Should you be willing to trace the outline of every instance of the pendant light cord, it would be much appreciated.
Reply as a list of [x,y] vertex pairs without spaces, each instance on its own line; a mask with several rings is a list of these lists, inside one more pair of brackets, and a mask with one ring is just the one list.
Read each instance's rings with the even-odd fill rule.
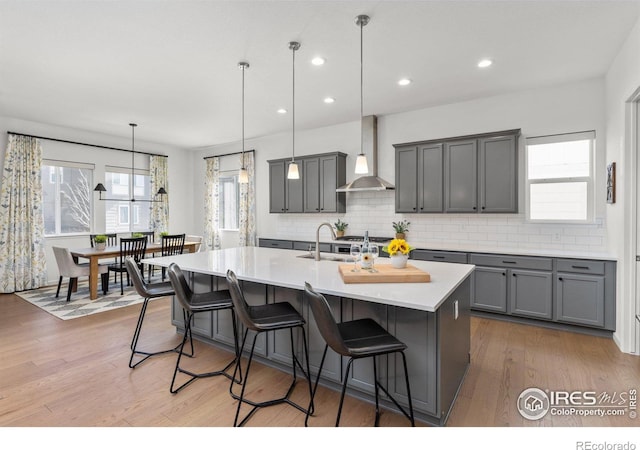
[[292,73],[292,115],[292,163],[295,159],[295,57],[296,45],[292,45],[292,64],[293,68]]
[[363,29],[364,23],[362,20],[360,23],[360,107],[361,129],[361,154],[364,154],[364,147],[362,135],[363,130],[362,129],[363,105]]
[[241,165],[241,169],[245,169],[244,157],[245,145],[245,67],[246,66],[242,65],[242,121],[242,153],[241,158],[242,160]]

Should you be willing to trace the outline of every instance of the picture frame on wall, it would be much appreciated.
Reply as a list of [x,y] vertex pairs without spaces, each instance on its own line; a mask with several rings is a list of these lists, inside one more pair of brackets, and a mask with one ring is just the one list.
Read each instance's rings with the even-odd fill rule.
[[606,202],[610,204],[615,203],[616,191],[616,164],[617,163],[613,162],[607,165],[607,178],[606,176],[607,181]]

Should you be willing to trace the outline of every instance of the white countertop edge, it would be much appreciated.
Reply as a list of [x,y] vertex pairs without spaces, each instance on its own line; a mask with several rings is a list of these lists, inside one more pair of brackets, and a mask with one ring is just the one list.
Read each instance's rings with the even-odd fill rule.
[[[474,270],[475,266],[471,264],[445,263],[410,260],[410,263],[431,273],[433,280],[429,283],[382,283],[344,284],[337,269],[338,262],[296,258],[308,252],[254,247],[237,248],[178,255],[174,256],[142,259],[142,263],[168,267],[172,261],[177,263],[183,271],[226,277],[226,268],[232,268],[240,280],[271,285],[298,290],[304,290],[304,282],[309,281],[315,290],[324,294],[435,313],[439,307]],[[262,264],[256,264],[255,254],[263,258]],[[379,258],[377,263],[383,263],[387,258]],[[291,281],[299,278],[302,281]],[[222,264],[225,268],[219,269]]]

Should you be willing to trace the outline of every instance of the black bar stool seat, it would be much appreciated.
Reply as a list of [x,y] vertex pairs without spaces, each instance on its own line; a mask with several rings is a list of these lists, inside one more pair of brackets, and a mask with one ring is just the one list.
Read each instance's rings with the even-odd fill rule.
[[[242,354],[249,330],[255,331],[240,395],[233,393],[233,382],[230,386],[230,393],[233,398],[239,400],[234,421],[234,426],[243,426],[259,408],[286,403],[306,414],[313,413],[312,385],[310,375],[308,350],[304,326],[307,322],[289,302],[270,303],[262,305],[252,306],[247,304],[234,271],[228,270],[226,276],[234,307],[241,322],[246,328],[240,348]],[[247,385],[257,338],[261,332],[289,329],[292,363],[292,381],[285,395],[279,398],[258,402],[245,398],[245,389]],[[289,399],[297,382],[296,367],[300,369],[308,383],[310,400],[310,406],[306,409]],[[305,356],[306,368],[303,367],[295,353],[293,333],[294,328],[299,328],[302,335],[303,349]],[[243,403],[254,407],[239,421],[240,410]],[[240,370],[240,358],[237,359],[236,370]]]
[[[231,384],[242,382],[242,373],[236,378],[238,371],[237,363],[240,354],[238,344],[237,323],[232,300],[229,290],[223,290],[200,293],[194,293],[188,284],[182,271],[177,264],[171,263],[167,270],[168,275],[176,296],[183,309],[185,331],[182,342],[179,347],[178,355],[170,389],[171,394],[175,394],[197,379],[222,375],[231,380]],[[192,322],[195,314],[205,312],[230,310],[233,328],[235,356],[223,369],[202,373],[195,373],[180,366],[182,355],[192,357],[194,353],[192,330]],[[188,375],[188,379],[176,387],[176,379],[179,372]],[[190,354],[184,353],[184,348],[188,338],[190,342]],[[232,376],[227,372],[232,366],[236,367]]]
[[[340,419],[350,371],[354,360],[371,357],[373,362],[375,401],[375,426],[379,425],[380,412],[379,405],[379,390],[382,390],[410,422],[413,427],[415,424],[409,380],[405,352],[407,346],[372,319],[368,318],[336,323],[326,298],[321,294],[315,292],[309,283],[305,283],[305,293],[308,300],[319,331],[326,343],[314,386],[311,405],[316,392],[328,348],[331,347],[336,353],[349,358],[343,378],[343,383],[335,427],[339,426]],[[398,352],[402,356],[408,401],[409,411],[406,411],[378,380],[376,356],[390,354]],[[307,427],[310,414],[308,412],[304,422]]]
[[[146,283],[140,270],[133,257],[130,256],[125,259],[125,265],[130,278],[138,294],[144,299],[136,327],[131,344],[131,355],[129,363],[129,368],[134,368],[150,357],[153,356],[178,351],[179,345],[170,349],[153,352],[144,351],[137,348],[138,341],[141,331],[149,300],[151,299],[174,295],[174,291],[170,282],[150,283]],[[135,355],[143,357],[134,364],[133,362]]]

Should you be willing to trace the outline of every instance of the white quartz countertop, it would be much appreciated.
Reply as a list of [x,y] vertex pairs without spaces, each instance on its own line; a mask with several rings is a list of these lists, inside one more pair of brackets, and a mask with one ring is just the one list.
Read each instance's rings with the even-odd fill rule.
[[[326,294],[431,312],[435,312],[448,297],[474,270],[475,265],[410,260],[409,263],[431,274],[431,283],[384,283],[344,284],[338,270],[339,265],[348,263],[325,260],[318,261],[297,257],[308,252],[256,247],[238,247],[164,257],[143,259],[144,263],[167,267],[174,261],[184,271],[200,273],[225,277],[228,269],[235,271],[237,279],[301,290],[304,290],[304,283],[309,282],[316,291]],[[376,259],[376,264],[388,264],[388,258],[380,258]]]

